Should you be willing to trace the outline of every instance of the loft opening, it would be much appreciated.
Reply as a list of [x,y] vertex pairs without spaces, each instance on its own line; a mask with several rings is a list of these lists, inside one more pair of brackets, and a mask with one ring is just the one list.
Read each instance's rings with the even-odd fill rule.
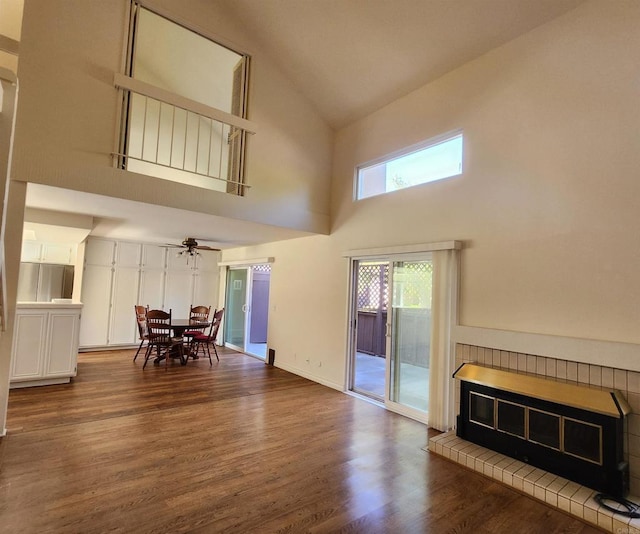
[[247,133],[255,133],[255,127],[247,119],[250,57],[211,39],[145,7],[137,2],[132,2],[125,75],[115,75],[115,85],[122,89],[123,103],[120,142],[117,154],[119,167],[130,171],[209,189],[240,195],[245,193],[244,166]]

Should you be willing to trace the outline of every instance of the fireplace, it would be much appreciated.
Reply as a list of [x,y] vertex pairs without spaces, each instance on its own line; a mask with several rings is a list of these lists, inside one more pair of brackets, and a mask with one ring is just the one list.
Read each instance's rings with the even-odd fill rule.
[[596,389],[467,363],[462,365],[453,375],[461,381],[460,396],[460,413],[457,420],[457,435],[463,439],[478,444],[612,496],[623,497],[628,493],[629,481],[628,465],[624,460],[623,433],[624,419],[631,411],[624,397],[616,390]]

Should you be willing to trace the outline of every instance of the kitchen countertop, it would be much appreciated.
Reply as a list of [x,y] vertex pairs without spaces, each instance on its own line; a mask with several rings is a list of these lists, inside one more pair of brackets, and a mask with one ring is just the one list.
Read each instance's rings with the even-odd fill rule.
[[55,309],[66,308],[71,309],[78,308],[82,308],[83,304],[80,302],[60,303],[46,302],[26,302],[22,301],[16,303],[16,309]]

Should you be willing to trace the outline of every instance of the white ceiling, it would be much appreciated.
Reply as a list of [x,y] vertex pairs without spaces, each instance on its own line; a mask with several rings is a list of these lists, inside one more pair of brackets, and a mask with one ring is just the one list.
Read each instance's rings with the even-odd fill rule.
[[[224,4],[246,27],[257,43],[276,63],[335,130],[389,103],[500,45],[574,8],[585,0],[215,0]],[[154,242],[180,242],[186,236],[200,237],[207,244],[221,248],[262,243],[302,236],[300,232],[208,215],[46,187],[29,185],[27,206],[52,210],[93,215],[96,225],[91,235]],[[224,234],[225,242],[215,241]]]

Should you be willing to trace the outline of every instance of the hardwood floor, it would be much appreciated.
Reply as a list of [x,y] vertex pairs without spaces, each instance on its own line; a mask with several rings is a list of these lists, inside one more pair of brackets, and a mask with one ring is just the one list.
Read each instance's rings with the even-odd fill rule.
[[496,482],[422,450],[428,444],[426,427],[369,403],[264,364],[252,357],[222,349],[219,363],[201,359],[182,367],[176,364],[167,368],[131,362],[134,351],[115,351],[80,354],[77,378],[69,385],[11,390],[9,402],[8,435],[0,441],[0,533],[171,533],[184,532],[207,533],[427,533],[591,533],[600,531]]

